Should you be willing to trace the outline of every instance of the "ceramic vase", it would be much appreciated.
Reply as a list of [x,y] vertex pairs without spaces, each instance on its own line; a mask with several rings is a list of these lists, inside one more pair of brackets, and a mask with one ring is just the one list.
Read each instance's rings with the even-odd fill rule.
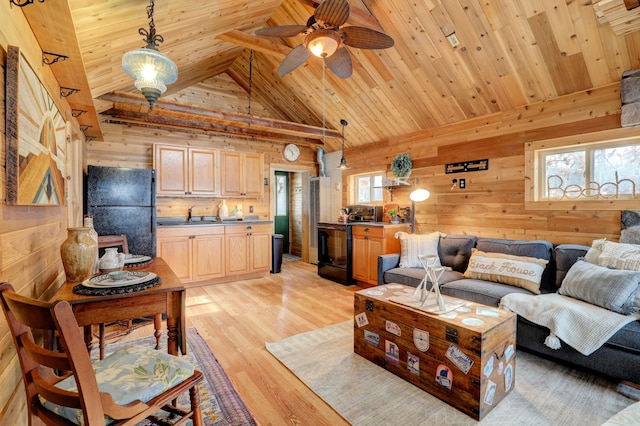
[[224,218],[228,217],[229,213],[228,208],[226,204],[226,200],[223,199],[220,204],[219,207],[219,217]]
[[60,251],[66,275],[67,281],[74,282],[82,281],[92,275],[98,251],[98,244],[91,236],[89,228],[81,227],[76,228],[68,228],[68,238],[62,243]]
[[[90,229],[89,234],[98,245],[98,233],[95,231],[93,223],[93,217],[89,215],[84,215],[84,227]],[[99,269],[99,255],[96,251],[96,258],[94,263],[93,274],[97,273]]]
[[116,247],[105,248],[105,254],[100,258],[99,265],[100,271],[104,273],[113,272],[113,271],[122,270],[124,266],[124,261],[125,257],[124,253],[118,253]]

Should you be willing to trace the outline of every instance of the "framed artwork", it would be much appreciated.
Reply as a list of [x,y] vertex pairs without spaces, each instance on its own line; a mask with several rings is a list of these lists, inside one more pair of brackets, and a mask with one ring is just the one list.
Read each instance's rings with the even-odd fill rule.
[[67,126],[54,101],[18,48],[9,45],[7,55],[6,80],[7,181],[7,204],[12,205],[65,205],[65,175]]

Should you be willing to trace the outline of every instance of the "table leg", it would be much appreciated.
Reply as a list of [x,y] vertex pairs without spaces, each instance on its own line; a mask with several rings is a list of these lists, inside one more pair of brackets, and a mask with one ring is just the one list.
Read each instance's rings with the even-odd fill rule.
[[167,342],[168,348],[168,352],[173,355],[179,355],[178,348],[178,338],[179,334],[178,323],[178,318],[167,316],[167,332],[168,338]]
[[160,347],[161,330],[162,326],[162,316],[161,314],[157,314],[153,316],[154,324],[154,336],[156,339],[156,345],[155,349],[158,350]]
[[92,345],[93,340],[92,325],[87,325],[83,327],[84,333],[84,338],[87,349],[90,355],[92,349],[93,343]]

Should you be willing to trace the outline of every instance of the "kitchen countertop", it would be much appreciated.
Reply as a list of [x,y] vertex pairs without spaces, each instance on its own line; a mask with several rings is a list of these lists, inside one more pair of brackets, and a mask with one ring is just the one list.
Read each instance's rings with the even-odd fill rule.
[[326,225],[333,225],[331,226],[340,225],[357,226],[380,227],[390,227],[392,226],[397,227],[409,225],[409,223],[405,223],[393,224],[389,222],[347,222],[347,223],[335,221],[323,221],[318,223],[319,226]]
[[157,217],[156,222],[157,228],[180,227],[218,226],[232,226],[258,224],[272,224],[274,221],[266,220],[260,220],[258,216],[254,216],[243,218],[242,220],[232,219],[225,219],[221,221],[218,217],[212,216],[206,216],[202,217],[198,216],[193,218],[190,222],[187,222],[186,218],[178,217]]

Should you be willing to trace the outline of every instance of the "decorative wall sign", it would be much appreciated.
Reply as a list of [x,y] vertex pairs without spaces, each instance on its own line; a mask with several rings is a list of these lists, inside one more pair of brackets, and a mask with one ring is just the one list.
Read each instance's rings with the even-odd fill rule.
[[7,174],[7,203],[11,205],[65,205],[65,199],[66,124],[52,98],[18,48],[14,46],[9,46],[7,56],[6,81]]
[[489,164],[489,159],[483,159],[481,160],[476,160],[463,162],[451,163],[445,165],[445,174],[465,172],[478,171],[488,170]]

